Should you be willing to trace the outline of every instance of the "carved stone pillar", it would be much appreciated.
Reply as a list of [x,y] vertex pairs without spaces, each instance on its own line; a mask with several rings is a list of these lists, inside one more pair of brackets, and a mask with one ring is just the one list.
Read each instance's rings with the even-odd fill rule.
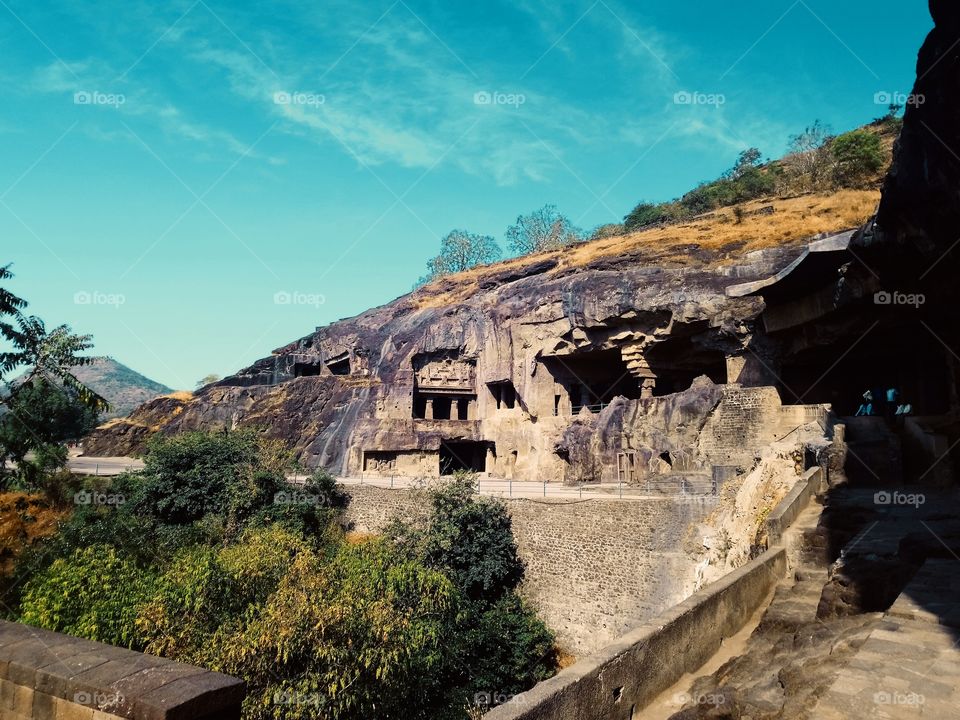
[[434,417],[433,398],[427,398],[425,401],[425,419],[432,420]]
[[656,378],[644,378],[641,382],[641,399],[649,399],[654,397],[654,392],[656,385]]

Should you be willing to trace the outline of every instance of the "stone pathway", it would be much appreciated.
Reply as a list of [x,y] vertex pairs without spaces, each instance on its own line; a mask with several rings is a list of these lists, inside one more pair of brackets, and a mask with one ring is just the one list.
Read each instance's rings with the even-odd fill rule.
[[854,717],[886,719],[915,718],[952,718],[960,716],[960,653],[957,646],[960,639],[960,562],[952,560],[928,560],[901,594],[853,657],[839,672],[837,678],[814,709],[811,717],[840,720]]

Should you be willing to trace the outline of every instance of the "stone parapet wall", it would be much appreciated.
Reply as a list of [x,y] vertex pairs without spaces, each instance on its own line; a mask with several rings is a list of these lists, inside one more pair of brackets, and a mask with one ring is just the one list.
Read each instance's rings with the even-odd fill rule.
[[716,652],[724,639],[736,633],[767,598],[786,570],[786,551],[779,546],[731,573],[589,657],[563,670],[555,676],[518,695],[483,716],[488,720],[591,720],[640,717],[639,712],[662,692],[668,689],[685,674],[694,672]]
[[237,679],[197,667],[104,644],[72,637],[16,623],[0,621],[0,718],[14,720],[239,720],[245,689],[244,683]]

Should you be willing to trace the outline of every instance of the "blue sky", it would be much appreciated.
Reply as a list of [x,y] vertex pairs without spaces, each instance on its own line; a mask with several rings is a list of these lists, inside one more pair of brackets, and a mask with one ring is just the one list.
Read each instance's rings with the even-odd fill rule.
[[391,300],[407,291],[446,232],[456,227],[501,237],[518,214],[552,202],[584,229],[619,220],[640,200],[668,200],[730,167],[741,149],[757,145],[770,158],[782,154],[789,138],[818,117],[840,132],[884,114],[876,94],[910,92],[918,49],[931,24],[925,2],[807,0],[706,2],[380,0],[301,2],[0,0],[1,79],[5,102],[0,105],[0,263],[14,262],[12,287],[50,324],[66,323],[95,337],[96,349],[175,388],[191,388],[205,373],[227,374],[324,324]]

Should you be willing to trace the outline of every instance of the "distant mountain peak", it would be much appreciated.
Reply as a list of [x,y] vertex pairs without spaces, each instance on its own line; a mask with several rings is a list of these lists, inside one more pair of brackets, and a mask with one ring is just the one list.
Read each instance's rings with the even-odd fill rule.
[[74,368],[73,373],[79,380],[105,398],[110,403],[110,412],[100,418],[104,420],[127,415],[140,405],[159,396],[174,392],[171,388],[148,378],[108,356],[99,356],[94,358],[91,364]]

